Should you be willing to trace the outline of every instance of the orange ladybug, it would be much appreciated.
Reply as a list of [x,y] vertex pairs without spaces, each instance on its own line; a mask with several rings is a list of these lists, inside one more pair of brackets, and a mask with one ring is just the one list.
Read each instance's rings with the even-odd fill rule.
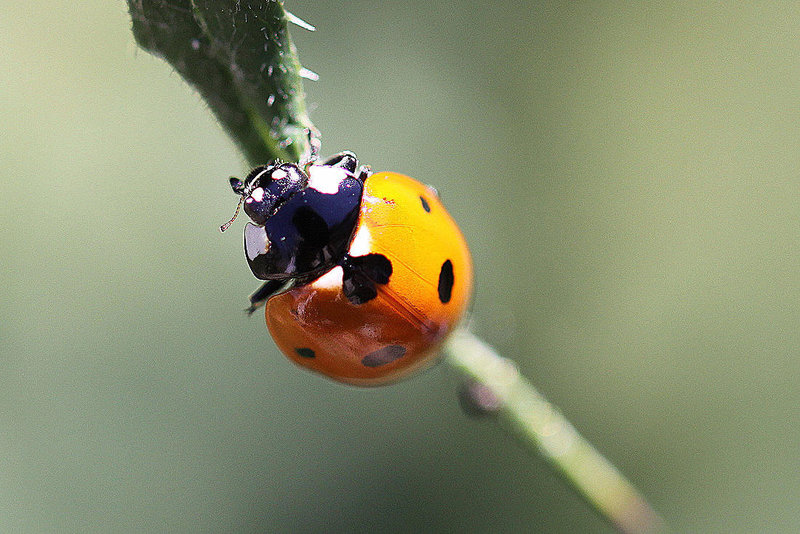
[[250,312],[265,304],[266,323],[277,345],[293,362],[341,382],[363,386],[375,386],[392,382],[435,362],[441,343],[463,317],[472,292],[472,265],[469,250],[460,230],[442,205],[435,190],[409,177],[391,172],[373,173],[350,152],[342,152],[321,163],[312,162],[302,167],[291,163],[274,162],[254,169],[244,181],[231,177],[231,186],[252,221],[245,226],[245,254],[254,276],[266,281],[251,297]]

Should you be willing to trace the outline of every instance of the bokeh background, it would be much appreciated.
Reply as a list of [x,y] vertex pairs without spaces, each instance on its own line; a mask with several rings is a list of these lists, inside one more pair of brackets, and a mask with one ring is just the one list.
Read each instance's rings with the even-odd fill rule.
[[[306,85],[313,119],[324,135],[324,154],[350,148],[375,168],[399,170],[436,185],[473,246],[477,278],[475,331],[511,358],[584,434],[635,482],[678,532],[786,532],[800,529],[800,263],[800,7],[792,3],[614,3],[305,1],[291,0],[286,7],[319,27],[315,34],[293,30],[302,61],[322,78]],[[0,530],[7,532],[606,532],[610,530],[540,461],[532,459],[492,423],[463,417],[455,400],[456,376],[444,365],[392,387],[366,391],[337,385],[294,367],[276,351],[260,318],[243,315],[246,296],[257,286],[241,254],[240,223],[224,236],[216,229],[236,208],[226,178],[247,168],[202,102],[165,63],[135,48],[124,1],[0,3]]]

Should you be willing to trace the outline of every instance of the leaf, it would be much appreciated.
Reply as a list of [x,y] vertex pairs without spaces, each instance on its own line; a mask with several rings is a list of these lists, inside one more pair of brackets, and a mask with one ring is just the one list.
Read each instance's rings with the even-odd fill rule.
[[198,90],[218,119],[242,150],[251,165],[263,164],[271,160],[299,161],[309,150],[308,133],[314,129],[306,111],[299,61],[288,31],[288,16],[279,0],[243,2],[232,0],[128,0],[135,39],[141,47],[171,64],[186,81]]

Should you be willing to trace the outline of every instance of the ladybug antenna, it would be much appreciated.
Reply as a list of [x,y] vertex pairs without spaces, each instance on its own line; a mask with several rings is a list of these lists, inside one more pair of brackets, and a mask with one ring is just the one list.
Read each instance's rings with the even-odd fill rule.
[[230,227],[237,217],[240,211],[244,198],[244,196],[242,196],[239,201],[237,207],[233,216],[229,221],[224,224],[220,226],[220,232],[224,232]]

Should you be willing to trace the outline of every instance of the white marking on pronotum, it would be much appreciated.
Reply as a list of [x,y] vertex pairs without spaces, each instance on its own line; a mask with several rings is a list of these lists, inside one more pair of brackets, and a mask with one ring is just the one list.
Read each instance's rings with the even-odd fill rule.
[[361,225],[355,235],[348,251],[348,254],[353,257],[366,255],[370,253],[370,244],[371,238],[369,230],[366,225]]
[[271,178],[274,180],[281,180],[287,177],[288,175],[287,171],[283,169],[276,169],[272,174]]
[[298,73],[301,77],[313,81],[318,81],[320,77],[319,74],[304,67],[301,67]]
[[339,190],[340,184],[347,174],[345,170],[341,168],[321,165],[314,165],[309,168],[309,178],[308,187],[312,188],[324,194],[336,194]]
[[297,25],[309,31],[316,31],[315,27],[302,19],[291,13],[287,11],[285,11],[288,21]]
[[312,285],[315,289],[336,289],[342,287],[343,275],[343,271],[342,267],[338,266],[326,273],[313,282]]
[[258,226],[248,222],[245,227],[245,246],[247,257],[252,261],[258,256],[266,253],[269,249],[270,244],[264,227]]

